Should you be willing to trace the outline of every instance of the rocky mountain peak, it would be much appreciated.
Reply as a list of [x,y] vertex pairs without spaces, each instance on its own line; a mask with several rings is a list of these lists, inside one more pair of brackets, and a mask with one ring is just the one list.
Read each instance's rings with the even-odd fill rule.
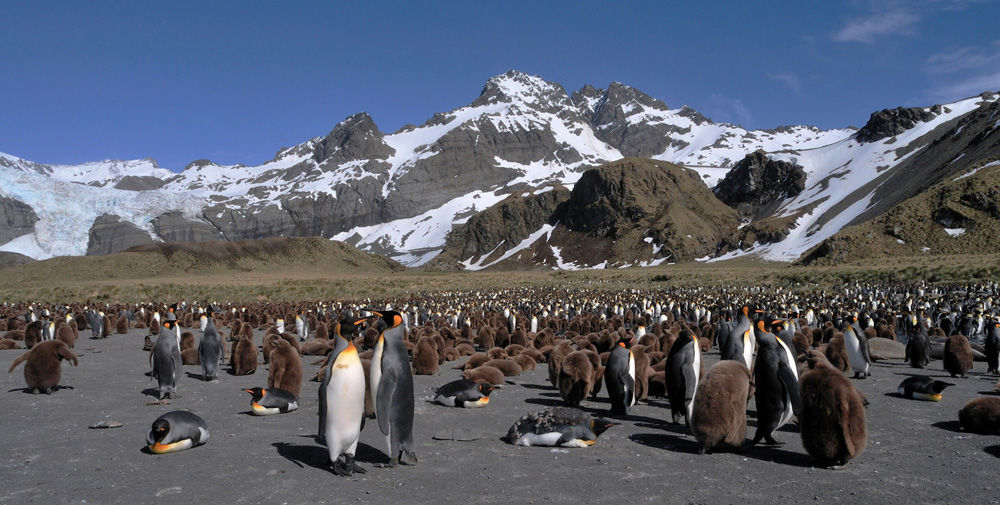
[[510,70],[504,74],[490,78],[485,85],[480,95],[471,105],[475,107],[501,103],[518,103],[526,105],[530,108],[546,112],[557,113],[564,109],[573,107],[568,95],[561,85],[547,81],[537,76],[532,76],[516,70]]
[[895,109],[885,109],[872,113],[870,118],[866,125],[857,132],[856,139],[861,143],[874,142],[900,134],[914,127],[920,122],[925,122],[933,120],[939,112],[922,108],[907,108],[899,107]]
[[724,203],[735,209],[740,217],[745,220],[758,219],[770,214],[784,199],[796,196],[805,188],[806,175],[802,167],[783,161],[770,159],[764,152],[758,151],[748,155],[729,171],[715,189],[716,196]]
[[396,152],[384,142],[384,135],[367,112],[360,112],[346,119],[340,123],[325,137],[314,146],[313,160],[321,164],[333,159],[337,163],[360,159],[387,159]]

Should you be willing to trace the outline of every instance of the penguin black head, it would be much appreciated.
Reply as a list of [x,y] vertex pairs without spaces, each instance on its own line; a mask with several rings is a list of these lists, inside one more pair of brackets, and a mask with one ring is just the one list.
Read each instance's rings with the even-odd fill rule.
[[152,426],[152,438],[154,443],[157,443],[161,441],[166,437],[169,432],[170,426],[167,420],[158,418],[154,422]]
[[484,396],[489,396],[491,392],[495,390],[502,389],[499,385],[485,384],[481,384],[481,382],[478,386],[479,392]]
[[364,325],[364,323],[368,321],[368,318],[355,318],[353,319],[344,319],[340,321],[335,329],[342,336],[350,340],[350,336],[356,335],[360,327]]
[[391,329],[402,325],[403,320],[402,315],[398,312],[390,310],[380,312],[372,309],[364,309],[382,320],[386,326],[386,329]]
[[935,380],[930,384],[935,393],[939,394],[946,388],[950,386],[954,386],[956,384],[942,381]]
[[261,386],[248,389],[244,389],[244,391],[250,393],[254,402],[259,401],[264,395],[264,390]]
[[596,418],[591,421],[591,428],[595,435],[595,436],[599,436],[610,428],[611,426],[620,425],[621,423],[616,422],[612,421],[602,418]]

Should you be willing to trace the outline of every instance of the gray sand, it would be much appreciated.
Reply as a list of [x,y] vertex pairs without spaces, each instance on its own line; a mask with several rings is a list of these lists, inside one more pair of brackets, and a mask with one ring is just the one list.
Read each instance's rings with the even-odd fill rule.
[[[341,479],[325,469],[326,449],[315,441],[318,382],[305,382],[298,412],[266,417],[249,415],[250,396],[241,389],[266,384],[266,365],[250,376],[235,377],[225,365],[217,382],[202,382],[200,366],[186,366],[178,395],[169,406],[145,404],[155,400],[146,352],[141,351],[145,329],[97,341],[81,338],[75,347],[81,363],[75,368],[63,363],[62,389],[50,396],[25,394],[21,367],[1,379],[0,503],[515,503],[574,503],[660,501],[675,503],[877,503],[881,505],[924,503],[996,503],[1000,498],[995,481],[1000,463],[1000,438],[957,432],[957,412],[970,398],[993,392],[997,377],[981,375],[986,363],[977,363],[970,379],[946,379],[959,384],[946,390],[940,404],[905,400],[894,394],[897,384],[911,372],[946,378],[938,360],[928,370],[916,371],[895,360],[873,365],[870,379],[852,381],[869,397],[867,451],[840,471],[813,467],[793,424],[775,434],[782,446],[753,448],[742,454],[720,453],[701,456],[686,427],[669,424],[666,399],[636,405],[622,426],[612,427],[594,446],[577,450],[511,446],[499,440],[516,419],[527,412],[561,404],[557,391],[549,386],[544,366],[515,378],[482,409],[447,408],[429,403],[435,387],[461,376],[447,363],[436,376],[415,376],[416,400],[415,440],[419,464],[388,469],[374,467],[387,460],[385,442],[375,421],[367,422],[356,458],[369,473]],[[173,409],[189,409],[207,420],[211,436],[206,445],[174,454],[154,455],[145,450],[145,436],[156,416]],[[598,414],[607,408],[606,392],[583,404],[584,408]],[[24,350],[0,351],[0,364],[5,370]],[[315,356],[303,357],[307,379],[316,372]],[[100,421],[120,421],[122,428],[87,429]],[[718,360],[717,350],[707,355],[707,366]],[[466,441],[434,439],[449,434]],[[755,431],[751,402],[750,438]]]

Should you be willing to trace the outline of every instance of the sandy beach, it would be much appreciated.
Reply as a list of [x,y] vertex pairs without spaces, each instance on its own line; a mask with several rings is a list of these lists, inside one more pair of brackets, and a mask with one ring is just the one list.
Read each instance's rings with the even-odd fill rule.
[[[261,418],[250,414],[250,396],[242,389],[266,384],[266,364],[249,376],[232,376],[226,364],[217,382],[201,382],[199,366],[186,366],[178,397],[168,405],[146,405],[155,399],[155,382],[150,382],[148,358],[141,345],[147,330],[133,329],[129,334],[77,341],[78,368],[63,362],[62,388],[50,396],[26,394],[22,367],[2,376],[0,459],[0,503],[294,503],[587,503],[610,502],[729,503],[878,503],[882,505],[925,503],[997,503],[1000,499],[996,483],[1000,438],[958,432],[957,412],[970,398],[992,394],[998,377],[984,375],[985,363],[977,362],[969,379],[951,379],[936,360],[928,370],[913,370],[897,359],[875,363],[869,379],[851,381],[868,396],[868,447],[864,453],[839,471],[813,467],[793,422],[776,433],[780,447],[757,446],[740,454],[720,453],[698,456],[696,443],[685,426],[668,424],[669,410],[665,398],[639,404],[592,447],[580,449],[510,446],[499,439],[522,414],[562,404],[557,391],[549,385],[544,366],[514,378],[482,409],[449,408],[430,403],[435,388],[461,376],[448,362],[436,376],[415,376],[415,439],[419,464],[386,469],[374,465],[387,461],[385,441],[374,421],[366,423],[356,459],[368,472],[343,479],[326,470],[326,448],[316,442],[318,382],[305,382],[298,412]],[[211,435],[206,445],[174,454],[154,455],[145,450],[145,437],[154,418],[173,409],[188,409],[205,418]],[[955,382],[939,403],[905,400],[895,393],[898,383],[914,372]],[[609,407],[605,393],[582,404],[584,410],[600,415]],[[0,364],[5,370],[24,350],[0,351]],[[303,356],[306,378],[314,376],[316,357]],[[101,421],[121,421],[120,429],[88,429]],[[755,432],[754,405],[751,401],[749,437]],[[718,361],[717,349],[706,355],[706,367]],[[464,440],[440,440],[456,433]]]

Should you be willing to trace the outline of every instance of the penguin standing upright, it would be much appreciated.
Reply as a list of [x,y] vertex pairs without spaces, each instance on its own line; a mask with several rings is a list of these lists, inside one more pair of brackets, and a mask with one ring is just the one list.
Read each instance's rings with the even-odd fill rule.
[[182,369],[182,360],[180,352],[180,340],[176,332],[177,319],[173,311],[169,311],[161,325],[158,337],[151,352],[152,368],[151,377],[157,379],[159,387],[159,399],[163,399],[169,395],[172,399],[176,394],[177,382],[181,375]]
[[1000,344],[1000,320],[996,319],[992,319],[988,324],[986,328],[986,333],[984,349],[988,366],[987,373],[1000,373]]
[[389,310],[381,312],[370,310],[372,314],[381,320],[385,325],[378,338],[372,357],[370,368],[372,398],[380,430],[386,437],[390,461],[388,467],[395,467],[400,463],[403,453],[416,463],[417,459],[413,449],[413,439],[412,434],[414,411],[414,393],[412,372],[404,342],[403,318],[400,313]]
[[300,341],[304,341],[307,339],[309,330],[307,317],[305,311],[301,309],[295,317],[295,327],[296,333]]
[[628,409],[636,403],[636,392],[635,385],[636,371],[635,358],[630,348],[633,339],[629,337],[622,337],[617,344],[613,346],[608,357],[604,372],[604,377],[611,403],[611,415],[628,415]]
[[796,364],[789,348],[777,337],[766,329],[765,321],[761,320],[756,323],[755,331],[759,347],[753,373],[756,389],[754,394],[757,413],[757,430],[750,444],[755,445],[763,439],[769,444],[778,444],[773,437],[774,432],[789,421],[793,415],[799,415],[801,405]]
[[360,434],[365,422],[365,376],[363,366],[353,341],[346,337],[355,335],[358,326],[366,319],[345,320],[340,323],[335,332],[334,347],[327,356],[324,375],[319,390],[319,437],[327,445],[330,464],[334,473],[343,476],[348,476],[354,473],[367,473],[364,469],[356,465],[354,458]]
[[906,358],[912,368],[924,368],[930,361],[930,349],[928,332],[924,324],[922,313],[911,315],[910,323],[911,325],[905,350]]
[[675,424],[680,422],[680,418],[683,417],[686,425],[690,423],[694,399],[697,389],[702,363],[701,351],[697,336],[688,330],[683,330],[671,346],[666,360],[665,374],[673,421]]
[[726,343],[725,347],[721,349],[721,359],[726,360],[739,360],[751,370],[753,367],[753,357],[756,343],[754,339],[753,325],[750,316],[751,309],[748,305],[744,305],[741,309],[739,319],[730,332],[728,337],[725,339]]
[[861,330],[858,324],[856,315],[849,318],[851,322],[844,330],[844,341],[851,369],[855,372],[854,378],[865,378],[869,376],[869,365],[871,361],[868,342],[867,338]]
[[206,311],[203,335],[198,350],[199,358],[203,373],[203,379],[207,381],[218,379],[218,367],[223,354],[223,343],[220,335],[215,325],[213,315],[213,307],[209,306]]

